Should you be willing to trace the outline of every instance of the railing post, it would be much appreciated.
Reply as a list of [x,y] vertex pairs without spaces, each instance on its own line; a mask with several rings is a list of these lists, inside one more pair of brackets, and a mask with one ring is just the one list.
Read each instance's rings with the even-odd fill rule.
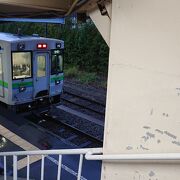
[[13,180],[17,180],[17,156],[15,155],[13,155]]
[[7,180],[7,173],[6,160],[6,156],[4,156],[4,180]]
[[77,180],[80,180],[81,178],[82,169],[83,159],[83,154],[80,154],[79,164],[78,173]]
[[60,180],[61,174],[61,169],[62,159],[62,155],[59,155],[58,167],[57,180]]
[[27,155],[27,180],[29,180],[30,170],[30,162],[29,164],[30,157],[31,156]]
[[41,180],[44,180],[44,155],[42,155],[41,164]]

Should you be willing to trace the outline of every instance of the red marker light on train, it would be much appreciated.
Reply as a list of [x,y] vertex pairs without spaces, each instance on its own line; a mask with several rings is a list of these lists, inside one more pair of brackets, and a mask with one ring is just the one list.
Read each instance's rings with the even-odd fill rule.
[[47,44],[37,44],[37,49],[46,49],[47,48]]
[[39,49],[41,49],[42,48],[42,44],[38,44],[37,47]]
[[43,44],[42,46],[45,50],[47,48],[47,44]]

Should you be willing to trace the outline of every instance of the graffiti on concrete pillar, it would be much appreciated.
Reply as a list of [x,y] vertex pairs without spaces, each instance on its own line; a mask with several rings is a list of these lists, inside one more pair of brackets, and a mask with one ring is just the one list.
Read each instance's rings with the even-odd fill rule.
[[133,180],[159,180],[155,172],[156,171],[150,170],[151,171],[144,173],[146,172],[142,172],[138,170],[137,172],[137,169],[134,173],[133,178]]

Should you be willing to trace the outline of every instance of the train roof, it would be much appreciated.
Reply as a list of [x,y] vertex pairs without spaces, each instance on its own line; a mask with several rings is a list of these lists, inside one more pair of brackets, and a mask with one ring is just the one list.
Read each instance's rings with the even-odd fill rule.
[[38,40],[54,40],[63,41],[61,40],[50,38],[41,37],[37,35],[31,35],[33,36],[27,35],[22,35],[7,33],[0,32],[0,41],[4,41],[9,42],[19,41],[23,40],[23,41]]

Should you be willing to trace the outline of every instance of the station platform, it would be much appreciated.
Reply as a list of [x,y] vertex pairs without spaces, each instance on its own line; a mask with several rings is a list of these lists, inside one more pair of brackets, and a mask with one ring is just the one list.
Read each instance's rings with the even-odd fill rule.
[[[43,150],[52,149],[70,149],[75,148],[66,144],[50,134],[30,124],[28,120],[19,115],[12,112],[7,113],[7,111],[3,109],[0,109],[0,136],[4,137],[6,141],[2,143],[2,147],[0,144],[0,152],[21,151]],[[61,180],[72,180],[77,179],[77,175],[79,159],[78,155],[73,156],[65,155],[62,160],[62,169]],[[86,179],[91,180],[100,180],[101,166],[101,162],[88,161],[84,160],[83,164],[82,175],[81,179],[86,180]],[[49,156],[45,158],[44,177],[45,180],[53,180],[57,179],[58,156],[54,155],[55,156]],[[40,180],[41,166],[41,156],[35,156],[32,158],[30,158],[30,178],[36,180]],[[26,178],[26,174],[27,168],[26,170],[27,158],[25,157],[20,158],[22,159],[18,159],[18,175],[19,179],[22,178]],[[7,172],[8,176],[11,176],[13,172],[12,162],[12,158],[7,158]],[[3,158],[0,158],[0,175],[3,175]]]

